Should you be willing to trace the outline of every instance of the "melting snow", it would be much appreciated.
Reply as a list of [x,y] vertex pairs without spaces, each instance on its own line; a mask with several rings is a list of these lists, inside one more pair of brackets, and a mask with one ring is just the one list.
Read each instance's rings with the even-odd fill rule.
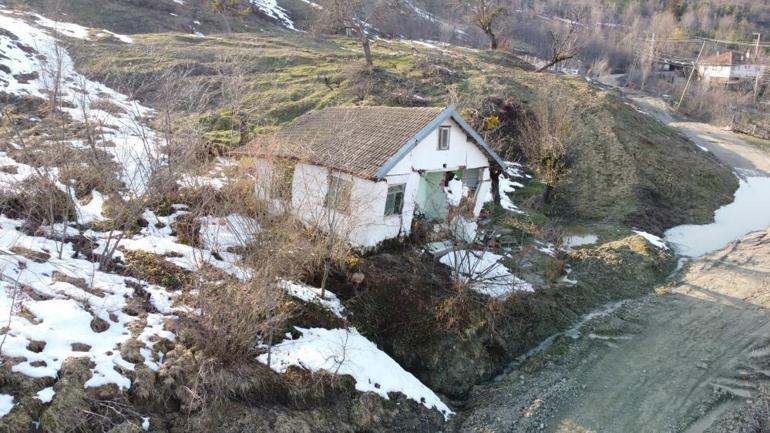
[[441,257],[440,262],[450,267],[453,271],[455,278],[463,282],[471,283],[470,287],[475,291],[492,297],[504,299],[517,291],[534,292],[533,286],[525,281],[513,275],[500,261],[504,257],[487,251],[455,250]]
[[[22,359],[11,367],[12,371],[34,377],[57,377],[64,359],[83,356],[93,361],[92,377],[85,383],[88,388],[112,383],[124,390],[132,383],[122,372],[133,370],[136,366],[121,357],[119,346],[128,339],[139,318],[127,314],[123,311],[139,286],[149,295],[149,302],[160,312],[148,316],[140,340],[145,343],[142,353],[150,352],[157,338],[173,338],[172,334],[162,328],[164,320],[172,318],[171,295],[163,288],[118,275],[99,271],[97,264],[79,257],[70,243],[63,243],[44,237],[27,235],[18,230],[24,222],[0,216],[0,315],[10,318],[2,351],[2,357]],[[142,193],[147,180],[148,168],[158,156],[153,131],[144,126],[150,110],[101,84],[89,80],[77,72],[71,58],[51,34],[82,38],[99,33],[74,24],[58,23],[33,14],[34,24],[25,21],[22,15],[0,8],[0,27],[7,31],[0,35],[0,54],[7,69],[0,70],[0,80],[4,91],[15,95],[45,98],[52,77],[51,62],[61,63],[62,110],[77,121],[100,125],[100,135],[115,144],[105,148],[121,167],[120,175],[130,192]],[[33,168],[17,162],[0,152],[0,165],[16,167],[0,173],[0,188],[11,190],[34,172]],[[87,205],[77,204],[77,213],[81,224],[102,219],[103,196],[94,190]],[[62,223],[43,229],[74,235],[79,231]],[[44,402],[53,396],[53,389],[44,389],[36,396]],[[110,102],[116,109],[109,112],[98,109],[96,103]],[[42,168],[55,180],[59,171],[54,167]],[[98,233],[88,232],[100,246],[104,248]],[[82,142],[73,139],[72,148],[82,147]],[[68,190],[62,183],[56,184],[63,192]],[[154,360],[144,356],[152,369]],[[45,27],[56,31],[42,29],[35,26]]]
[[201,224],[200,233],[204,248],[214,251],[220,252],[227,251],[228,248],[244,246],[253,241],[255,236],[259,230],[259,225],[254,219],[236,214],[232,214],[225,217],[210,217],[198,218]]
[[642,231],[637,230],[633,230],[633,232],[647,240],[651,244],[656,247],[662,249],[668,249],[668,247],[663,239],[655,235]]
[[[88,121],[95,125],[102,125],[101,130],[104,140],[114,142],[114,146],[104,147],[122,167],[121,179],[132,192],[141,193],[145,188],[151,164],[159,158],[153,131],[145,127],[146,117],[151,114],[151,110],[99,83],[90,80],[78,73],[70,56],[59,44],[56,39],[43,30],[33,26],[4,9],[0,8],[0,27],[7,30],[10,34],[0,34],[0,52],[4,56],[3,65],[9,68],[10,72],[0,71],[0,83],[4,84],[4,91],[16,95],[46,98],[46,91],[54,82],[54,64],[61,64],[62,98],[66,104],[62,110],[78,121]],[[98,109],[95,102],[108,101],[118,108],[114,114]],[[66,25],[72,35],[78,34],[75,25]],[[38,17],[38,22],[48,23],[43,17]],[[26,81],[20,77],[32,77]]]
[[[135,291],[126,284],[142,285],[140,281],[98,271],[95,263],[75,258],[71,243],[62,245],[50,239],[25,235],[15,229],[23,222],[0,217],[0,252],[3,256],[2,280],[0,284],[0,313],[4,318],[21,306],[31,317],[13,314],[2,351],[3,356],[24,358],[25,360],[12,366],[12,370],[32,377],[56,377],[65,358],[81,356],[90,358],[94,363],[93,376],[85,385],[96,386],[112,383],[121,388],[130,388],[130,381],[114,368],[132,370],[134,366],[121,357],[118,346],[130,337],[129,326],[136,318],[121,311]],[[165,313],[169,312],[170,296],[163,288],[148,285],[144,287],[155,307]],[[38,254],[57,251],[57,247],[62,249],[62,258],[52,257],[42,263],[14,253],[13,245]],[[109,324],[104,332],[95,332],[90,325],[96,317]],[[40,352],[30,350],[28,346],[31,341],[46,342]],[[25,292],[18,294],[15,303],[11,295],[17,287],[25,287]],[[26,294],[26,289],[34,292],[44,300],[35,300]],[[76,286],[78,280],[86,285]]]
[[[249,274],[248,270],[241,267],[236,264],[240,259],[239,255],[225,251],[221,251],[215,256],[213,251],[180,243],[172,233],[171,225],[175,222],[178,217],[188,212],[181,210],[166,217],[157,216],[151,210],[146,210],[143,218],[149,222],[148,226],[143,228],[139,234],[130,238],[121,240],[120,246],[130,250],[138,250],[160,255],[170,255],[166,260],[184,269],[195,272],[201,269],[205,265],[211,265],[237,278],[244,280],[248,278]],[[219,242],[209,238],[209,242],[214,243]],[[119,250],[115,256],[121,256]],[[230,229],[225,229],[226,233]],[[239,236],[242,240],[244,236]]]
[[48,387],[43,389],[36,394],[36,398],[42,402],[42,403],[46,404],[51,402],[55,394],[54,388],[52,387]]
[[293,21],[285,9],[278,5],[277,0],[250,0],[252,4],[264,14],[280,22],[285,27],[291,30],[297,30],[294,25]]
[[587,235],[578,235],[568,236],[564,238],[563,243],[565,248],[569,249],[582,246],[595,244],[598,240],[598,236],[591,234]]
[[512,180],[515,178],[524,178],[525,176],[521,165],[513,162],[506,162],[506,169],[504,174],[500,174],[499,178],[500,199],[502,208],[515,213],[523,214],[525,212],[522,211],[514,204],[509,195],[519,188],[525,187],[522,183]]
[[285,281],[281,284],[289,296],[297,298],[307,303],[318,303],[340,318],[345,318],[345,309],[341,302],[334,293],[326,290],[323,297],[321,297],[321,289],[303,284]]
[[697,257],[722,248],[731,242],[738,240],[750,232],[763,229],[770,226],[770,177],[750,177],[741,180],[733,202],[718,209],[715,213],[713,223],[704,225],[683,225],[669,229],[665,234],[665,238],[674,248],[678,254],[690,257]]
[[457,178],[452,178],[444,188],[445,193],[447,197],[448,204],[452,206],[458,207],[463,197],[467,197],[469,193],[469,189],[465,186],[461,180]]
[[84,27],[77,24],[55,21],[36,14],[30,14],[35,20],[38,25],[45,27],[65,36],[85,40],[90,40],[93,33],[96,37],[110,35],[125,43],[133,43],[133,39],[129,36],[118,34],[105,30],[95,30]]
[[[388,392],[401,392],[410,399],[422,403],[425,407],[437,409],[447,418],[453,413],[446,404],[441,401],[436,394],[365,337],[354,328],[346,329],[296,328],[303,335],[295,340],[286,340],[272,348],[272,369],[283,374],[291,365],[314,371],[324,370],[335,374],[352,376],[356,382],[355,388],[362,392],[373,392],[385,399],[389,399]],[[260,362],[267,364],[267,353],[257,357]]]
[[14,397],[10,395],[4,394],[0,394],[0,419],[6,415],[10,412],[14,405]]

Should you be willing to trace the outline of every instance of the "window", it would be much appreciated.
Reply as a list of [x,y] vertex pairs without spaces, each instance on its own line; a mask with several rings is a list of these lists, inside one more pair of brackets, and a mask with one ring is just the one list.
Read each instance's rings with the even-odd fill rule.
[[386,202],[385,207],[385,216],[396,215],[402,214],[404,197],[405,185],[401,184],[402,185],[397,185],[389,186],[387,194]]
[[335,209],[343,212],[347,211],[350,205],[351,192],[352,188],[352,181],[345,180],[335,175],[328,175],[328,188],[325,200],[325,206],[331,209]]
[[451,126],[441,126],[439,129],[439,135],[438,150],[448,150],[450,143],[450,134]]
[[270,197],[274,199],[283,200],[288,202],[292,200],[292,186],[294,171],[294,164],[284,161],[278,161],[273,165],[273,169],[270,188]]
[[471,194],[475,194],[481,179],[480,180],[483,168],[478,168],[474,169],[468,169],[464,170],[463,177],[463,181],[464,185],[468,188]]

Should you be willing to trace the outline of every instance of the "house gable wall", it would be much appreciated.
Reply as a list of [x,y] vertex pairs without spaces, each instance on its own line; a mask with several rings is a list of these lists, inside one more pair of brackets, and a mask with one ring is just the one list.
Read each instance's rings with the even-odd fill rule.
[[462,167],[470,168],[489,167],[489,160],[486,154],[471,140],[460,126],[450,118],[443,122],[440,126],[450,126],[450,146],[448,150],[438,150],[438,140],[439,128],[437,127],[424,138],[388,172],[387,176],[412,173],[420,170],[429,171],[449,171],[456,170]]

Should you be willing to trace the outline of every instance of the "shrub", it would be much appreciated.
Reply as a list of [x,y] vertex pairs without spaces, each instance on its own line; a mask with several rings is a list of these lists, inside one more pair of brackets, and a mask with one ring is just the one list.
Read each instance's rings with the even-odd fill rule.
[[35,176],[27,179],[20,185],[20,192],[16,194],[8,194],[0,197],[0,211],[11,218],[20,219],[26,219],[28,224],[35,226],[60,222],[67,220],[74,220],[76,216],[74,204],[68,195],[62,191],[50,180],[44,177]]
[[200,234],[201,224],[193,214],[185,214],[178,217],[172,225],[172,227],[180,243],[192,246],[198,248],[202,246]]
[[551,283],[555,283],[561,276],[564,272],[566,267],[566,261],[553,257],[547,257],[544,263],[544,275],[547,282]]
[[190,284],[192,275],[190,271],[185,270],[169,262],[162,257],[152,253],[141,251],[122,250],[127,264],[127,273],[131,276],[165,287],[172,290],[176,290],[181,289]]
[[277,340],[280,332],[285,330],[284,323],[288,315],[283,290],[275,285],[274,280],[267,282],[253,279],[245,283],[231,281],[221,285],[209,284],[201,288],[197,298],[200,314],[186,316],[185,321],[194,328],[193,342],[196,349],[226,367],[246,362],[252,362],[260,350],[258,344],[261,340],[270,345],[272,340]]

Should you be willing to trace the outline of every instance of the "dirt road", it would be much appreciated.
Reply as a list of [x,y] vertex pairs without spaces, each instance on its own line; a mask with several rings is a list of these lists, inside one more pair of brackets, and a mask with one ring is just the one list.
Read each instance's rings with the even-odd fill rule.
[[656,98],[644,96],[630,96],[630,99],[644,111],[670,126],[678,130],[689,138],[699,146],[713,153],[717,158],[743,176],[770,176],[770,153],[745,141],[738,135],[728,130],[704,123],[684,120],[680,120],[670,113],[664,102]]
[[[726,420],[733,410],[756,396],[763,385],[770,385],[770,229],[752,234],[722,250],[693,261],[655,294],[627,302],[617,310],[589,321],[569,337],[558,337],[550,348],[532,356],[492,382],[476,388],[455,421],[455,430],[465,432],[595,432],[640,433],[683,432],[687,433],[737,431],[737,427]],[[661,118],[693,138],[743,175],[770,175],[770,156],[726,131],[702,125]],[[656,107],[642,106],[651,112]],[[669,114],[662,110],[657,116]]]

